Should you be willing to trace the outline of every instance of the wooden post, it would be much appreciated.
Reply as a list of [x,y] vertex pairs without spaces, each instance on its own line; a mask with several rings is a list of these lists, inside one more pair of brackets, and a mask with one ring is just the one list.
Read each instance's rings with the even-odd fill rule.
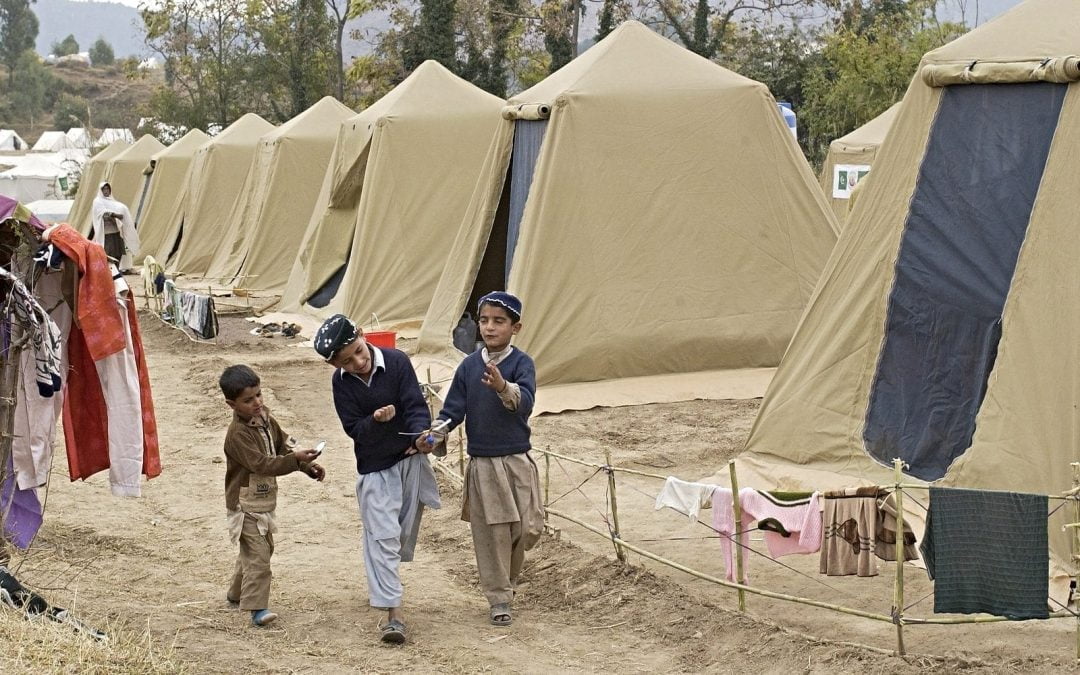
[[[614,472],[609,469],[606,470],[608,482],[609,501],[612,514],[612,523],[613,529],[612,536],[612,540],[618,560],[623,563],[627,562],[626,553],[622,547],[616,540],[616,538],[621,538],[621,532],[619,524],[615,477]],[[605,449],[605,460],[606,466],[611,467],[611,453],[609,447]]]
[[903,490],[901,486],[903,477],[902,469],[903,463],[900,458],[894,458],[895,489],[894,493],[896,509],[895,557],[896,567],[896,574],[894,584],[893,608],[892,613],[897,635],[897,654],[902,657],[905,653],[903,629],[904,587],[904,524]]
[[545,514],[544,515],[545,523],[547,523],[549,519],[547,508],[550,503],[550,455],[546,452],[544,453],[545,467],[544,500]]
[[459,472],[463,479],[465,475],[465,447],[462,428],[461,426],[458,427],[459,445]]
[[[1073,556],[1073,563],[1076,570],[1076,578],[1077,590],[1080,591],[1080,529],[1073,528],[1071,534],[1071,548]],[[1074,492],[1080,489],[1080,463],[1074,462],[1070,464],[1072,471],[1072,483]],[[1080,613],[1077,617],[1076,640],[1076,663],[1080,666]],[[1080,497],[1073,496],[1073,522],[1080,522]]]
[[[736,583],[745,584],[742,542],[741,536],[742,532],[741,519],[742,513],[739,495],[739,489],[734,460],[730,460],[728,465],[731,485],[733,506],[735,522],[735,547],[736,555]],[[746,596],[743,590],[739,588],[738,593],[739,611],[744,612],[746,608]]]

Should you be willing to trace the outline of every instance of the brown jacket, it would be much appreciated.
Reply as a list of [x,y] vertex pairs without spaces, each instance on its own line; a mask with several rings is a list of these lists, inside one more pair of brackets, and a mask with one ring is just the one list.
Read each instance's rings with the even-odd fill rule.
[[307,464],[298,461],[292,453],[292,442],[268,411],[264,419],[254,418],[246,423],[236,413],[225,437],[224,450],[226,457],[226,508],[231,511],[239,510],[250,513],[263,513],[275,510],[277,492],[276,477],[296,471],[307,471]]

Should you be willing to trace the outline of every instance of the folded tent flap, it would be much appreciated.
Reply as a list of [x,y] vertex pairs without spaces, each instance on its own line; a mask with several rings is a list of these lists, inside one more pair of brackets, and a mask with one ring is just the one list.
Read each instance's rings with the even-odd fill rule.
[[369,132],[364,139],[363,143],[354,152],[350,152],[339,136],[338,148],[335,152],[332,163],[331,185],[329,207],[338,209],[354,207],[358,204],[364,180],[374,132]]
[[535,121],[549,119],[552,106],[547,103],[521,103],[523,104],[506,105],[502,111],[502,117],[507,120],[518,120]]
[[960,84],[1006,84],[1032,82],[1068,83],[1080,80],[1080,57],[1071,55],[1034,60],[1014,61],[984,61],[976,60],[966,63],[927,64],[920,69],[920,76],[925,84],[932,87],[941,87]]

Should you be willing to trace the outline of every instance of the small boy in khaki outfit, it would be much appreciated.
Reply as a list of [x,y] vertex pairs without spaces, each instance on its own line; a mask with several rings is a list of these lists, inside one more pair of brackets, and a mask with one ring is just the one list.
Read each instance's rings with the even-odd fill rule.
[[293,442],[284,432],[263,404],[259,376],[246,365],[234,365],[225,369],[218,381],[227,403],[235,412],[225,438],[227,520],[231,541],[240,547],[233,579],[226,596],[229,602],[251,612],[253,626],[266,626],[276,619],[278,615],[268,609],[271,577],[270,560],[274,550],[273,533],[277,531],[275,516],[277,491],[276,477],[300,470],[317,481],[323,481],[325,470],[313,461],[319,454],[315,449],[292,450]]

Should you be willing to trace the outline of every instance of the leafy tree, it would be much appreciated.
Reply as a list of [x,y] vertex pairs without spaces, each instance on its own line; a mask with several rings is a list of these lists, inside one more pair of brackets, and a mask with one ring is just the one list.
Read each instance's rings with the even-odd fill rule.
[[823,37],[820,60],[809,69],[802,86],[805,98],[801,119],[806,128],[808,156],[818,164],[827,150],[828,143],[874,118],[903,96],[923,54],[950,41],[965,31],[964,26],[939,22],[933,14],[933,0],[913,0],[897,11],[878,11],[868,23],[842,20],[836,31]]
[[56,88],[56,80],[49,70],[42,64],[37,54],[28,48],[20,57],[15,68],[15,78],[19,85],[9,92],[15,105],[16,114],[29,121],[32,130],[36,120],[53,102],[50,95]]
[[[331,46],[334,28],[322,0],[262,0],[249,3],[249,20],[258,49],[257,58],[253,61],[255,78],[270,94],[268,101],[273,115],[282,122],[301,113],[322,97],[331,92],[334,53]],[[283,99],[289,104],[284,108],[278,103]]]
[[417,22],[404,36],[403,65],[410,72],[426,60],[430,59],[435,60],[452,71],[456,71],[458,66],[456,54],[455,25],[456,0],[420,0],[420,9]]
[[64,92],[54,106],[54,126],[60,130],[65,131],[74,127],[88,127],[90,118],[89,102],[85,98]]
[[543,35],[545,49],[550,56],[549,72],[554,72],[573,59],[576,51],[574,24],[574,0],[544,0],[540,7],[540,29]]
[[344,100],[345,74],[344,64],[343,43],[345,25],[349,20],[358,18],[371,11],[374,7],[372,0],[325,0],[326,5],[333,18],[334,30],[334,45],[336,58],[334,72],[334,83],[338,100]]
[[106,66],[113,65],[115,61],[115,57],[114,52],[110,44],[100,36],[93,44],[88,52],[93,66]]
[[53,54],[58,57],[76,54],[79,52],[80,46],[73,34],[69,34],[60,43],[53,43],[51,49]]
[[8,69],[8,86],[13,89],[16,79],[15,71],[21,58],[26,50],[33,49],[39,28],[37,17],[30,8],[28,0],[0,0],[0,60]]

